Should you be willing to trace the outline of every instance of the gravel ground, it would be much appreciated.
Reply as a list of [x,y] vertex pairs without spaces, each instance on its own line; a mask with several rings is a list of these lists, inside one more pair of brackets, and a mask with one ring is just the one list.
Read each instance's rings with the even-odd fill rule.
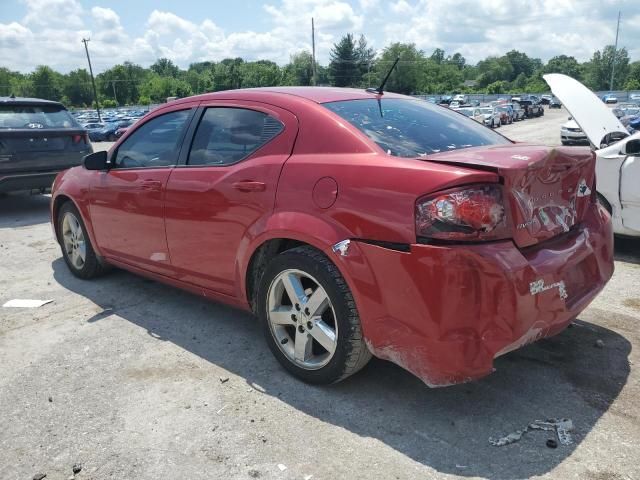
[[[429,389],[408,373],[390,363],[374,360],[360,373],[335,387],[313,387],[296,381],[279,367],[267,348],[254,317],[119,270],[91,283],[70,276],[50,231],[47,196],[12,195],[0,199],[0,304],[12,298],[53,299],[52,303],[36,309],[0,309],[0,479],[31,479],[36,473],[47,473],[46,480],[69,479],[75,463],[83,466],[76,479],[200,479],[229,478],[306,479],[526,478],[530,477],[597,480],[640,478],[639,372],[640,242],[617,239],[616,273],[608,286],[571,329],[498,359],[495,373],[479,382],[440,389]],[[535,419],[570,418],[575,426],[572,445],[547,448],[551,432],[533,431],[511,446],[493,447],[487,440],[523,428]],[[498,131],[515,139],[556,144],[565,110],[502,128]]]

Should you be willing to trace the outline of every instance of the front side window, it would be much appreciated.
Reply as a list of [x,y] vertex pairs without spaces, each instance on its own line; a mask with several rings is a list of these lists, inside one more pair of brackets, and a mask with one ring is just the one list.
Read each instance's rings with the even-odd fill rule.
[[206,110],[198,127],[193,140],[188,160],[188,165],[216,165],[221,166],[235,163],[247,157],[279,134],[283,129],[283,125],[276,119],[262,112],[240,108],[213,107]]
[[476,146],[510,144],[508,140],[473,120],[466,118],[448,109],[430,104],[424,101],[407,99],[367,99],[365,100],[352,100],[326,103],[322,105],[334,112],[359,129],[390,155],[402,157],[421,157],[431,154]]
[[148,121],[129,136],[116,151],[115,168],[138,168],[170,166],[176,164],[179,151],[179,143],[191,110],[182,110],[168,113],[154,118]]

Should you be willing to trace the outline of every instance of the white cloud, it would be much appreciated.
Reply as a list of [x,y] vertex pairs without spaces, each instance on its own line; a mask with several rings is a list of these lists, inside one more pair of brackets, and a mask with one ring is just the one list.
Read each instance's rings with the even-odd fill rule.
[[471,0],[387,0],[265,0],[260,21],[248,20],[245,28],[231,30],[221,24],[214,8],[208,17],[194,21],[181,16],[179,3],[171,11],[156,9],[145,19],[136,19],[145,26],[143,31],[130,31],[123,27],[121,16],[129,13],[105,6],[83,7],[79,0],[20,0],[26,8],[25,16],[0,25],[0,66],[31,72],[38,64],[47,64],[62,71],[85,67],[86,61],[80,39],[91,37],[90,49],[95,70],[99,72],[125,59],[147,66],[163,55],[185,68],[191,62],[239,56],[249,60],[264,58],[284,65],[292,54],[311,47],[310,18],[315,19],[317,56],[321,63],[327,63],[333,45],[345,33],[365,34],[372,45],[379,49],[392,42],[412,42],[429,54],[436,48],[443,48],[448,55],[459,51],[472,63],[490,55],[500,55],[514,48],[544,60],[559,54],[572,55],[582,61],[590,58],[593,52],[614,41],[617,10],[624,12],[619,46],[626,46],[633,61],[640,58],[640,3],[636,0],[607,0],[597,3],[574,0],[493,0],[486,2]]

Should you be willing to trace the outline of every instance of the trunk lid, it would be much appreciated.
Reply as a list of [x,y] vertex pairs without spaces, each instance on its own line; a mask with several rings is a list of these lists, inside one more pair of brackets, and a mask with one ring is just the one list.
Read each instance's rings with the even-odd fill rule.
[[436,162],[493,171],[499,174],[503,181],[506,207],[513,224],[513,239],[517,246],[521,248],[532,246],[566,232],[582,221],[591,202],[595,176],[595,156],[588,148],[515,145],[511,146],[481,147],[461,150],[427,156],[426,160]]
[[80,128],[48,129],[30,129],[0,129],[0,173],[29,172],[55,170],[63,169],[78,163],[78,157],[91,151],[86,135],[86,131]]
[[597,97],[592,91],[576,80],[563,74],[548,74],[543,77],[550,87],[554,95],[562,102],[593,145],[597,148],[601,148],[618,139],[626,137],[628,133],[626,129],[613,113],[610,108]]

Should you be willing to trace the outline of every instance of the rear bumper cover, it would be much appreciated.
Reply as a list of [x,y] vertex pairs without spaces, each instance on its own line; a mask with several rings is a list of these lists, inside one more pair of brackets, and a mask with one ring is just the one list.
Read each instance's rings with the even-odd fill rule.
[[340,258],[348,272],[361,316],[367,345],[375,356],[392,361],[412,372],[430,386],[442,386],[465,382],[482,377],[493,372],[493,358],[539,339],[559,333],[582,312],[602,289],[613,273],[613,234],[609,215],[594,203],[584,222],[565,235],[524,251],[520,250],[510,241],[464,246],[411,245],[410,252],[403,252],[355,241],[357,248]]
[[15,191],[47,188],[51,188],[53,182],[59,171],[55,171],[53,172],[23,174],[8,174],[4,176],[0,173],[0,193]]

